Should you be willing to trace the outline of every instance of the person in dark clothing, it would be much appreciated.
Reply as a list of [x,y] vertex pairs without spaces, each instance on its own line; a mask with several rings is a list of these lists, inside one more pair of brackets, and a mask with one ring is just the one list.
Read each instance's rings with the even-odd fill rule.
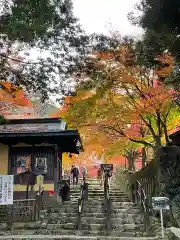
[[62,202],[70,200],[69,199],[68,193],[70,192],[70,187],[67,181],[65,181],[65,183],[63,187],[62,188],[61,190],[60,188],[60,193],[59,193],[61,197],[62,201]]
[[74,166],[73,166],[71,170],[71,174],[73,175],[73,184],[74,186],[76,182],[76,186],[78,183],[79,175],[79,171],[78,167]]

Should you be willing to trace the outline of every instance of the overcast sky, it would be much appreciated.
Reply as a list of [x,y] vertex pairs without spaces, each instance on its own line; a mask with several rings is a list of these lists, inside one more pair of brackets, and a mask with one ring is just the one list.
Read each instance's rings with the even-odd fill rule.
[[74,11],[75,15],[79,18],[82,25],[86,31],[88,33],[92,33],[94,32],[99,33],[103,33],[107,34],[108,32],[108,25],[111,24],[115,30],[118,30],[121,34],[122,35],[127,35],[138,36],[142,34],[142,30],[141,29],[131,25],[127,18],[127,14],[131,11],[133,10],[134,6],[140,0],[73,0],[74,6]]
[[[134,9],[134,5],[141,0],[72,0],[74,5],[74,12],[75,16],[79,18],[80,22],[84,29],[88,33],[101,33],[108,34],[108,30],[111,25],[113,29],[117,31],[122,35],[130,35],[136,37],[142,36],[142,29],[136,27],[131,25],[127,18],[127,14]],[[54,101],[55,97],[50,98]]]

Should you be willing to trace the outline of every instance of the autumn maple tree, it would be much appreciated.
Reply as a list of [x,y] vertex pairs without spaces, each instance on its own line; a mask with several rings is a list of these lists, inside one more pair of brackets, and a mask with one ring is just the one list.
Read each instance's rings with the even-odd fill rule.
[[[85,126],[95,128],[104,133],[113,141],[119,141],[122,137],[142,147],[150,147],[155,150],[161,145],[169,142],[168,134],[178,123],[180,119],[179,109],[175,102],[174,92],[170,89],[166,89],[163,84],[154,85],[154,81],[158,77],[156,72],[133,63],[135,55],[132,49],[129,50],[129,46],[122,46],[114,51],[94,54],[93,60],[94,64],[91,64],[91,72],[94,76],[90,75],[88,80],[84,80],[83,86],[89,86],[86,89],[87,96],[80,98],[76,101],[72,98],[68,112],[67,118],[74,126],[79,127]],[[82,92],[81,88],[76,92]],[[91,86],[89,83],[91,80]]]
[[136,170],[136,161],[142,159],[142,152],[137,143],[132,142],[127,139],[123,137],[122,138],[118,138],[118,140],[117,141],[113,141],[106,149],[104,154],[105,154],[106,157],[112,159],[110,158],[122,156],[126,159],[126,163],[125,164],[123,163],[124,166],[122,167],[128,168],[129,171],[135,172]]

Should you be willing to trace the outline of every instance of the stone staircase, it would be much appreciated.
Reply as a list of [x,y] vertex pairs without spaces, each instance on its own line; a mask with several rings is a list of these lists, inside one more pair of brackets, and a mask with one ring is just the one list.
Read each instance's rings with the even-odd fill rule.
[[[144,228],[142,216],[137,206],[133,205],[129,200],[127,194],[120,192],[119,188],[112,183],[110,190],[110,200],[108,204],[108,212],[105,205],[103,188],[99,187],[96,180],[91,180],[89,183],[89,188],[88,201],[84,201],[84,207],[80,219],[78,215],[78,199],[80,195],[80,187],[78,186],[72,187],[71,192],[71,201],[63,203],[65,204],[59,203],[55,206],[41,211],[40,217],[40,221],[33,223],[20,223],[14,224],[13,230],[8,234],[23,235],[28,236],[33,234],[33,240],[38,239],[71,239],[100,239],[141,240],[146,239],[152,240],[157,238],[152,236],[148,237],[143,230]],[[17,239],[13,237],[7,239]]]
[[90,240],[92,236],[97,237],[97,239],[121,239],[125,240],[146,239],[156,239],[153,237],[148,237],[144,230],[144,226],[142,216],[138,207],[131,203],[126,193],[122,193],[113,183],[110,190],[110,200],[108,206],[110,210],[106,211],[104,199],[104,193],[102,188],[89,188],[89,196],[88,201],[84,205],[84,209],[81,218],[80,231],[81,229],[81,235],[88,236]]

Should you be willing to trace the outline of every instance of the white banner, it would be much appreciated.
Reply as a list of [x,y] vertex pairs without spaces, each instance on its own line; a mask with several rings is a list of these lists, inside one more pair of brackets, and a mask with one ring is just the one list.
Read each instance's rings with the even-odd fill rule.
[[13,203],[13,191],[14,179],[14,175],[0,175],[0,205],[12,205]]

